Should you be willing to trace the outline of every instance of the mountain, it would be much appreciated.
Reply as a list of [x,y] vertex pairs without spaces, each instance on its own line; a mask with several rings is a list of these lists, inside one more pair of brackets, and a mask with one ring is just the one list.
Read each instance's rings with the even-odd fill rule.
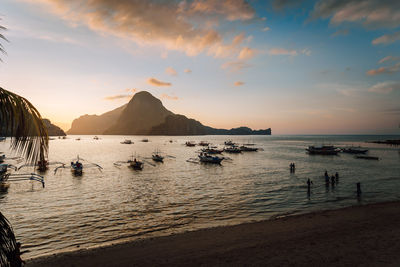
[[229,130],[225,129],[218,129],[206,126],[197,121],[193,119],[189,119],[182,115],[169,115],[163,123],[154,127],[150,130],[149,135],[271,135],[271,129],[261,130],[253,130],[247,127],[233,128]]
[[135,94],[127,104],[116,109],[101,115],[84,115],[73,121],[71,129],[66,133],[71,134],[88,134],[133,135],[271,135],[271,129],[261,130],[252,130],[247,127],[234,128],[229,130],[225,129],[217,129],[210,127],[204,125],[198,121],[188,118],[183,115],[175,114],[168,110],[163,106],[161,101],[146,91],[142,91]]
[[[66,135],[64,131],[59,127],[51,123],[52,122],[48,119],[42,119],[44,124],[47,129],[49,137],[50,136],[64,136]],[[0,124],[0,136],[10,136],[10,131],[6,131],[4,125],[2,127]]]
[[166,117],[173,114],[173,113],[165,108],[160,100],[156,98],[148,92],[142,91],[135,94],[133,98],[129,102],[126,107],[122,112],[117,122],[105,131],[104,134],[125,135],[147,135],[152,127],[156,126],[164,122]]
[[117,121],[121,114],[124,109],[126,108],[127,104],[124,105],[113,110],[100,115],[88,115],[88,114],[81,116],[77,119],[72,122],[71,129],[67,131],[67,134],[73,134],[77,135],[82,134],[92,134],[90,135],[102,134],[112,125]]
[[64,131],[59,127],[51,123],[52,122],[48,119],[43,119],[43,121],[48,131],[48,135],[51,136],[64,136],[66,135]]

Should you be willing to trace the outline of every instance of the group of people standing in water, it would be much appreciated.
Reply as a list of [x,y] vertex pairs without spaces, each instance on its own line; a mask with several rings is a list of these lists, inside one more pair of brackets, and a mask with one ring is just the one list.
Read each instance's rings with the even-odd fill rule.
[[333,186],[339,182],[339,176],[338,172],[334,173],[336,174],[331,176],[331,178],[326,170],[324,175],[325,177],[325,181],[326,185],[332,184],[332,186]]

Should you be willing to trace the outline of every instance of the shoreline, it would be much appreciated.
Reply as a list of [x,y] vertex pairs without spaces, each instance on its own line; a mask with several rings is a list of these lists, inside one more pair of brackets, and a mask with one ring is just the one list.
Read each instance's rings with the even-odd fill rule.
[[341,209],[320,211],[278,218],[257,222],[203,229],[165,236],[137,240],[129,242],[44,256],[27,260],[27,266],[112,266],[153,265],[264,265],[272,266],[293,265],[328,265],[332,266],[353,265],[400,265],[400,226],[400,201],[346,207]]

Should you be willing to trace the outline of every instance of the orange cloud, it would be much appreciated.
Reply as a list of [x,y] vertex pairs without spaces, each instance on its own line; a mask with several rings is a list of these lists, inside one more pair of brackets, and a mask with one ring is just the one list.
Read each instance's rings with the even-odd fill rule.
[[239,71],[243,69],[251,67],[251,65],[242,61],[230,61],[232,62],[227,62],[221,65],[222,70],[223,69],[227,69],[232,71],[235,72]]
[[163,99],[172,100],[177,100],[180,99],[176,96],[170,96],[166,94],[162,94],[160,97]]
[[[400,40],[400,31],[392,34],[386,34],[380,37],[373,40],[372,43],[373,45],[384,44],[390,44],[396,41]],[[399,15],[400,17],[400,14]]]
[[171,67],[167,67],[165,71],[166,73],[172,76],[176,76],[177,74],[176,70]]
[[244,47],[244,49],[243,47],[239,54],[238,59],[244,60],[252,58],[256,53],[256,51],[255,50],[248,47]]
[[400,69],[400,63],[398,63],[393,66],[387,67],[381,67],[377,69],[372,69],[368,71],[367,70],[367,75],[372,76],[380,74],[390,74],[398,72]]
[[233,84],[236,86],[241,86],[245,84],[245,83],[241,81],[237,81]]
[[164,82],[152,77],[147,80],[147,82],[148,84],[159,87],[164,86],[171,86],[172,84],[168,82]]
[[[188,56],[194,56],[205,51],[210,55],[218,57],[229,56],[236,51],[234,46],[224,44],[223,35],[207,23],[212,19],[234,21],[234,20],[245,21],[254,18],[255,13],[252,7],[244,0],[196,0],[191,3],[184,1],[160,1],[156,0],[140,1],[126,1],[92,0],[88,1],[68,0],[25,0],[31,3],[44,3],[55,13],[72,25],[84,25],[92,30],[105,35],[109,34],[134,41],[139,45],[151,45],[160,46],[170,50],[177,50],[185,52]],[[192,19],[194,15],[200,16],[201,20],[197,20],[195,24]],[[227,49],[234,49],[229,53],[221,53]]]
[[132,95],[124,94],[120,94],[122,95],[118,95],[108,96],[103,99],[105,100],[112,101],[116,100],[120,100],[131,99],[132,97]]

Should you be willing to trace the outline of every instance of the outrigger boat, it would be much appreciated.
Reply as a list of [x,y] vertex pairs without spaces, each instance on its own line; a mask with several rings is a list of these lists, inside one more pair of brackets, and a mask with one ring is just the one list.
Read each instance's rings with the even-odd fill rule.
[[224,144],[224,145],[229,146],[234,146],[235,144],[236,143],[232,142],[232,140],[227,140],[229,141],[225,141]]
[[[70,166],[71,171],[74,175],[79,176],[83,174],[83,168],[90,168],[94,167],[99,169],[101,172],[101,169],[104,169],[99,165],[94,163],[88,162],[85,160],[79,157],[79,155],[78,154],[77,158],[72,160]],[[65,164],[61,166],[57,167],[54,172],[56,173],[59,168],[65,168]],[[88,163],[83,164],[82,161],[86,161]]]
[[206,153],[203,152],[198,155],[200,162],[205,163],[220,164],[223,159],[224,161],[224,157],[212,156]]
[[25,174],[12,173],[8,173],[8,169],[13,167],[14,171],[18,169],[14,166],[10,164],[0,164],[0,188],[5,189],[7,189],[9,186],[8,182],[16,182],[20,181],[27,180],[37,181],[41,183],[44,188],[45,186],[44,177],[40,175],[35,173]]
[[176,158],[173,156],[167,155],[163,156],[162,154],[164,154],[158,150],[154,151],[156,152],[153,152],[151,159],[156,162],[160,162],[163,163],[163,162],[166,157],[171,158]]
[[191,141],[188,141],[184,144],[189,147],[194,147],[196,144],[195,143]]
[[372,156],[359,155],[357,156],[354,157],[358,159],[375,160],[379,160],[379,157]]
[[145,138],[140,141],[142,142],[148,142],[150,141],[146,138]]
[[210,147],[206,148],[201,149],[201,153],[202,152],[209,154],[222,154],[223,150],[224,151],[223,149],[219,149]]
[[332,146],[322,146],[320,147],[310,146],[305,150],[311,155],[337,155],[339,151],[336,147]]
[[209,146],[209,142],[203,141],[202,141],[197,144],[200,146]]
[[132,158],[127,161],[118,161],[114,163],[115,166],[120,167],[122,163],[123,164],[128,164],[128,168],[129,167],[135,170],[143,170],[145,162],[150,165],[154,167],[155,165],[149,162],[145,161],[140,161],[137,157],[132,155],[131,157]]
[[120,143],[122,144],[133,144],[133,143],[130,139],[126,139],[122,142]]
[[368,152],[368,150],[367,149],[363,149],[354,147],[351,147],[347,148],[342,148],[341,152],[351,154],[364,154]]
[[101,139],[97,136],[94,136],[93,138],[94,140],[98,140]]
[[231,153],[240,153],[242,152],[241,149],[236,146],[232,145],[234,146],[226,147],[224,148],[224,152]]
[[246,145],[243,145],[238,148],[243,152],[257,152],[258,150],[258,148],[245,146]]

